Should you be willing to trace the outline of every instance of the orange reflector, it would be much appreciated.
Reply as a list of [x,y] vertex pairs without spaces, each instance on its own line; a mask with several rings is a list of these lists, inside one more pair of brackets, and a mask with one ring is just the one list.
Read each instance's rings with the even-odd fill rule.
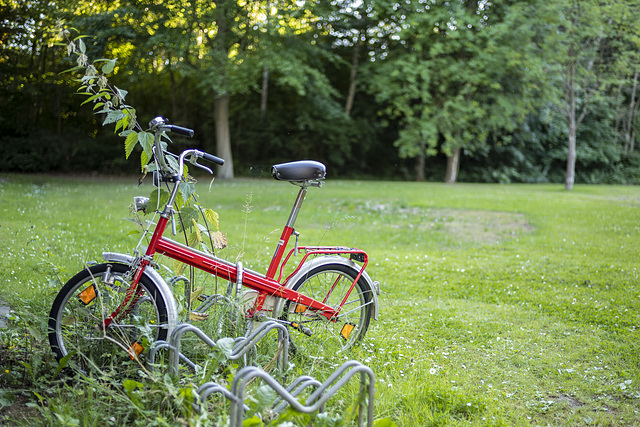
[[79,294],[78,296],[82,302],[86,305],[87,305],[96,298],[96,292],[95,285],[91,285]]
[[129,347],[128,352],[129,354],[131,359],[133,360],[142,353],[144,349],[142,345],[137,342],[135,342]]
[[295,311],[295,313],[304,313],[307,309],[308,307],[304,305],[300,304],[296,304]]
[[347,340],[352,332],[355,328],[355,326],[354,324],[346,323],[343,327],[341,331],[340,330],[340,335],[346,340]]

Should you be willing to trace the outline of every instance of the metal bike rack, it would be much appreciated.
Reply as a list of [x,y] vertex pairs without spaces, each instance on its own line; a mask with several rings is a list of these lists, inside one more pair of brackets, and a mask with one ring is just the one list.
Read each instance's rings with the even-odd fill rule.
[[[215,382],[211,381],[202,385],[198,388],[197,393],[199,396],[199,401],[204,402],[212,393],[219,393],[228,400],[237,404],[239,398],[225,387]],[[290,385],[285,389],[295,397],[301,394],[304,389],[311,386],[318,388],[323,384],[309,376],[302,376],[298,378]],[[280,412],[285,407],[285,403],[280,403],[282,397],[278,396],[273,404],[274,412]],[[194,407],[196,411],[200,412],[201,409],[199,404],[194,403]],[[245,411],[249,410],[249,406],[242,404]],[[323,407],[321,407],[319,411],[323,412]]]
[[[288,364],[288,355],[289,339],[288,330],[285,325],[274,321],[269,321],[260,324],[260,326],[251,332],[250,336],[236,338],[232,353],[227,357],[231,360],[237,360],[244,357],[263,338],[272,330],[276,329],[278,332],[279,354],[277,356],[277,366],[281,373],[284,373]],[[192,332],[206,344],[210,347],[215,347],[216,343],[199,328],[192,324],[184,323],[177,326],[171,334],[168,341],[157,341],[149,351],[148,358],[148,363],[150,366],[154,363],[157,352],[162,349],[168,349],[170,354],[169,361],[169,372],[177,376],[180,359],[195,371],[197,365],[180,352],[180,348],[182,336],[188,332]]]
[[[237,399],[230,399],[231,404],[230,415],[230,426],[236,426],[241,427],[243,422],[243,414],[245,409],[244,398],[246,386],[253,378],[260,378],[268,385],[284,400],[297,411],[305,413],[313,413],[323,408],[325,402],[329,399],[355,375],[360,373],[361,380],[361,391],[364,392],[367,388],[368,396],[367,426],[371,427],[373,423],[373,405],[375,389],[374,374],[370,368],[356,361],[348,361],[335,371],[325,382],[318,386],[316,381],[309,377],[303,377],[296,382],[301,385],[292,392],[286,389],[276,380],[262,369],[255,367],[245,367],[237,373],[232,384],[231,393]],[[304,405],[297,400],[297,395],[305,388],[310,385],[317,386],[316,390],[307,398]],[[360,404],[358,416],[358,426],[363,426],[363,406]],[[284,408],[283,403],[276,402],[276,409],[280,410]]]
[[[302,376],[296,379],[286,388],[262,369],[255,367],[246,367],[240,370],[236,375],[230,391],[226,388],[214,382],[207,382],[196,391],[200,397],[200,402],[204,402],[212,393],[222,394],[230,403],[230,427],[241,427],[243,423],[243,413],[249,408],[244,403],[245,388],[249,382],[255,378],[260,378],[279,395],[273,405],[273,412],[280,412],[285,408],[287,403],[299,412],[310,413],[324,410],[324,404],[356,374],[360,373],[361,393],[367,389],[368,399],[367,405],[368,407],[366,425],[369,427],[373,426],[373,409],[375,389],[374,374],[370,368],[354,360],[345,363],[339,368],[323,383],[309,376]],[[306,399],[306,406],[300,403],[297,398],[307,387],[314,387],[315,391]],[[360,404],[358,415],[358,426],[362,427],[363,423],[364,408]],[[199,406],[195,404],[196,410],[200,410]]]

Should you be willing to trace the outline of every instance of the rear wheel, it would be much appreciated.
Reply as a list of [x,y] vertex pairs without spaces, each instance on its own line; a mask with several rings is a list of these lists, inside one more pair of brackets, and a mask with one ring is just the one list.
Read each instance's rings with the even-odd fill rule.
[[81,271],[68,281],[60,291],[53,304],[48,321],[50,345],[58,361],[64,360],[71,368],[86,373],[94,369],[114,368],[147,350],[154,341],[167,339],[168,321],[166,303],[153,282],[144,274],[139,283],[139,289],[122,315],[114,319],[107,327],[103,327],[104,321],[124,302],[130,284],[128,277],[130,266],[114,263],[96,265]]
[[[288,301],[284,305],[283,315],[286,320],[300,325],[302,331],[291,331],[292,340],[297,354],[318,359],[325,358],[344,352],[363,339],[368,328],[373,308],[373,292],[362,277],[356,283],[339,313],[337,318],[329,319],[303,305]],[[313,268],[293,284],[292,289],[314,299],[335,308],[339,307],[358,275],[358,269],[339,263],[326,263]],[[311,332],[310,336],[302,332],[306,330]]]

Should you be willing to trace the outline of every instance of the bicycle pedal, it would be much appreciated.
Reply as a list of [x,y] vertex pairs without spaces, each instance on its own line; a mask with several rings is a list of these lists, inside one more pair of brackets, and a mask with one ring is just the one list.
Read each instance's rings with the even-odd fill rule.
[[204,287],[200,286],[192,290],[189,296],[190,303],[193,303],[196,299],[200,301],[201,301],[205,300],[202,298],[206,298],[206,295],[204,295]]
[[189,313],[189,320],[192,321],[203,321],[208,319],[209,318],[209,314],[205,313],[201,313],[193,311]]

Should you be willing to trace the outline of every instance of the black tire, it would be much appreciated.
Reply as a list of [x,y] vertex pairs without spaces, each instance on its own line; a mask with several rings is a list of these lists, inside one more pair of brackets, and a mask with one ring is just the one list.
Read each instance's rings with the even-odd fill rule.
[[140,353],[147,350],[153,341],[166,339],[168,330],[167,326],[168,320],[166,304],[162,296],[151,279],[143,275],[138,285],[144,290],[139,299],[126,316],[113,322],[106,328],[102,328],[102,320],[110,315],[124,299],[129,284],[126,278],[131,266],[117,263],[95,265],[79,272],[65,284],[55,299],[50,312],[48,323],[50,345],[58,361],[68,356],[67,366],[84,373],[97,369],[114,368],[132,358],[126,353],[135,348]]
[[[311,337],[298,330],[291,330],[291,337],[296,353],[302,357],[325,358],[344,352],[352,347],[364,338],[372,315],[373,305],[373,291],[361,276],[356,284],[336,321],[332,321],[293,302],[287,301],[284,306],[283,317],[288,321],[296,322],[303,330],[307,329],[312,332]],[[358,275],[358,269],[343,264],[329,262],[313,268],[293,284],[292,289],[335,308],[342,302],[348,290]],[[336,285],[332,292],[328,294],[334,284]]]

